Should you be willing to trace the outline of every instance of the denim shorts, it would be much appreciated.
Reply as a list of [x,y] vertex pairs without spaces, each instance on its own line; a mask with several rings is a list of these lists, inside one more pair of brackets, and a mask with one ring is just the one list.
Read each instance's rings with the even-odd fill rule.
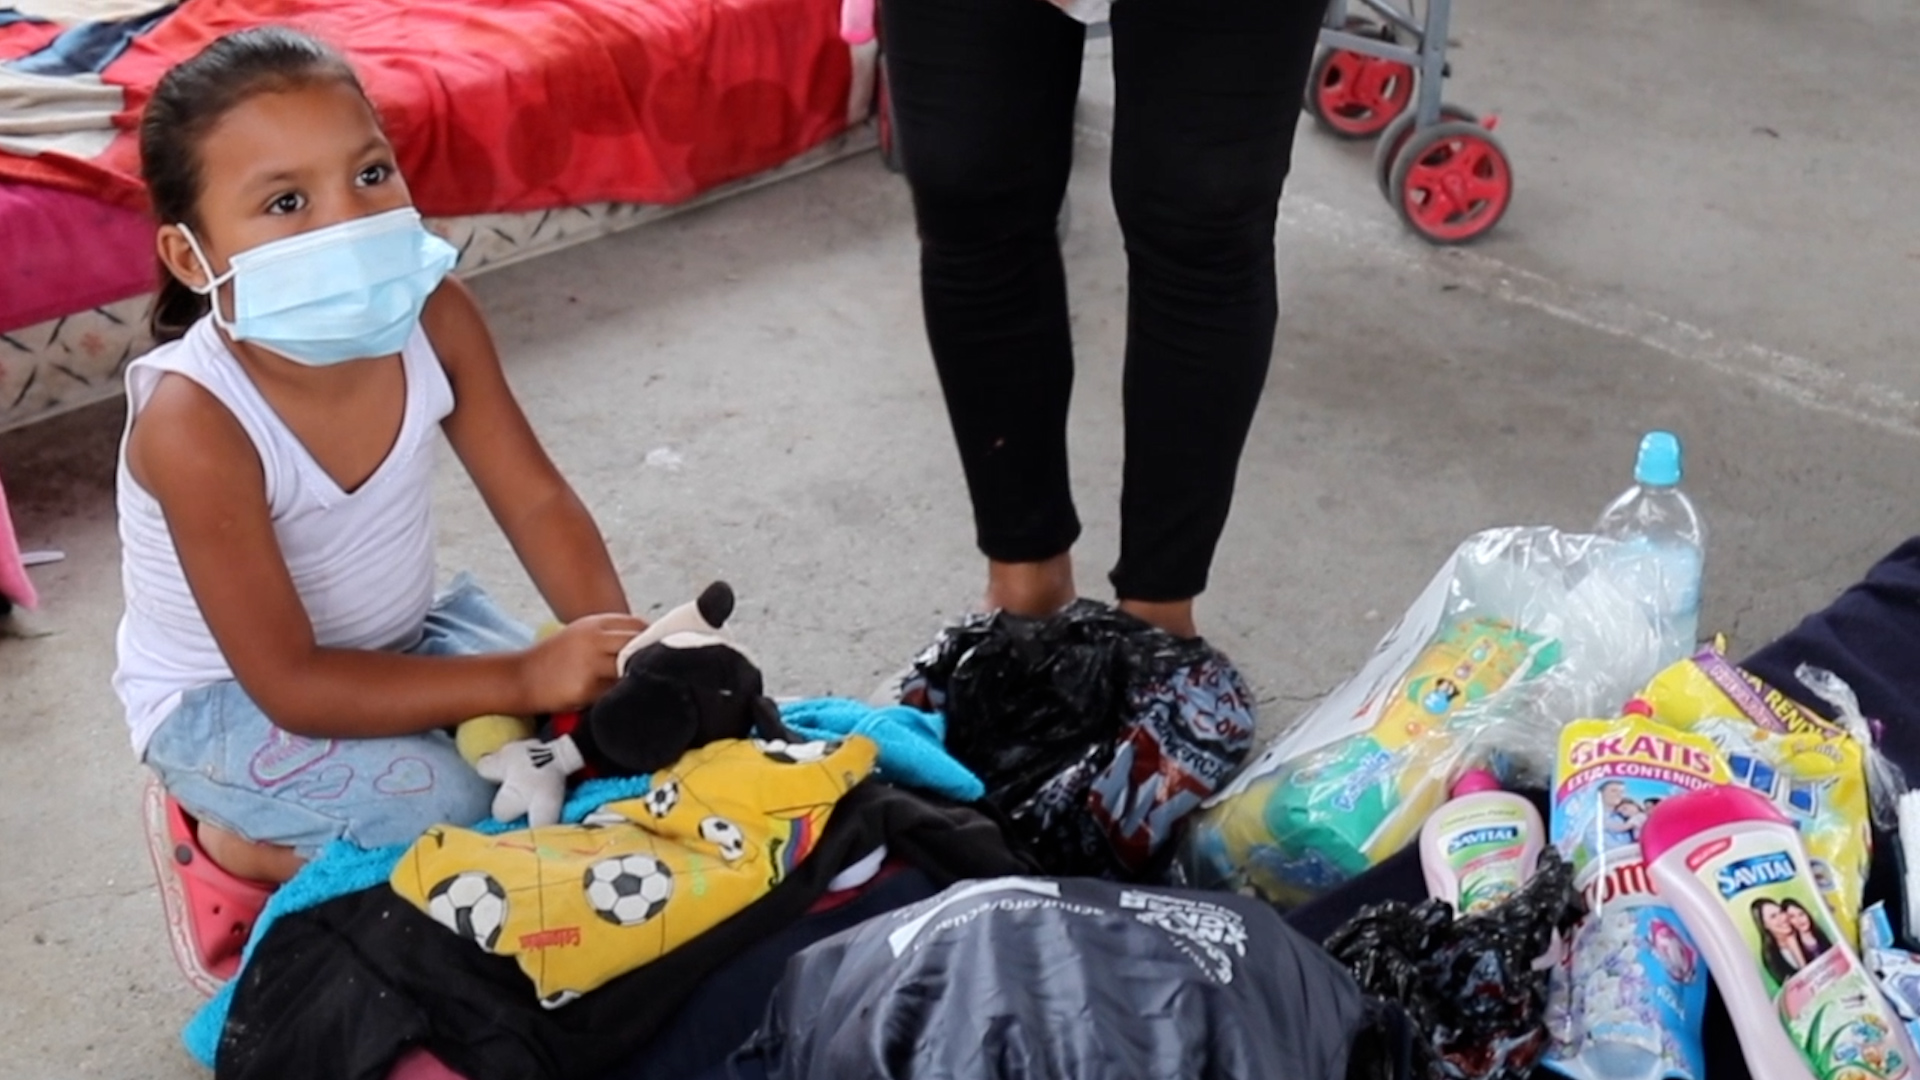
[[[449,731],[434,731],[402,737],[351,739],[308,738],[289,733],[275,726],[235,681],[192,689],[154,733],[144,757],[165,788],[189,813],[255,841],[288,846],[309,858],[334,839],[369,848],[409,843],[435,823],[470,825],[488,816],[494,789],[462,759]],[[421,640],[408,653],[430,656],[470,655],[519,650],[532,642],[532,632],[505,613],[464,573],[435,602],[426,619]]]

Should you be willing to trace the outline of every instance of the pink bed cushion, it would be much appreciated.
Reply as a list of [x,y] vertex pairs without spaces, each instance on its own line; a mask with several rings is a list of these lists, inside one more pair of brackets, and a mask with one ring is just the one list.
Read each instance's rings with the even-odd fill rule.
[[0,334],[149,292],[155,285],[154,226],[145,214],[119,208],[76,194],[22,184],[0,183]]

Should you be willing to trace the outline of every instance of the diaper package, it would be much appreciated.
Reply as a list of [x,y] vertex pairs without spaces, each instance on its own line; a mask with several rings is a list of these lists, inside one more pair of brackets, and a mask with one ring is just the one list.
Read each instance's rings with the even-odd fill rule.
[[1422,650],[1406,675],[1381,698],[1377,718],[1367,730],[1295,758],[1243,784],[1237,794],[1206,815],[1199,828],[1213,830],[1230,856],[1242,858],[1246,882],[1271,901],[1296,903],[1352,877],[1405,846],[1446,797],[1449,780],[1471,736],[1471,725],[1460,721],[1471,707],[1549,669],[1559,656],[1558,644],[1495,619],[1466,619],[1446,627]]
[[1538,527],[1484,532],[1461,546],[1358,673],[1299,719],[1194,818],[1181,847],[1181,866],[1191,884],[1252,892],[1282,906],[1295,905],[1343,882],[1405,847],[1466,768],[1484,765],[1509,780],[1547,776],[1559,727],[1573,718],[1613,709],[1656,672],[1661,645],[1653,612],[1609,571],[1612,542]]
[[1730,782],[1728,772],[1713,743],[1701,736],[1668,728],[1645,717],[1631,716],[1617,720],[1581,720],[1563,730],[1552,792],[1551,835],[1555,848],[1573,864],[1575,883],[1589,909],[1551,981],[1547,1024],[1553,1043],[1545,1064],[1573,1080],[1700,1080],[1704,1075],[1700,1030],[1709,978],[1704,960],[1676,913],[1656,896],[1640,851],[1640,830],[1652,808],[1662,800],[1689,791]]

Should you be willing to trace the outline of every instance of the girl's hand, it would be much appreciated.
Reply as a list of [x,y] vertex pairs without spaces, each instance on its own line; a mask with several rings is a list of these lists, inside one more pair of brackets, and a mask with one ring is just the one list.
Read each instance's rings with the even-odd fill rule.
[[629,615],[601,614],[579,618],[522,655],[522,679],[530,711],[543,713],[581,709],[591,704],[618,682],[617,658],[621,649],[646,627],[643,620]]

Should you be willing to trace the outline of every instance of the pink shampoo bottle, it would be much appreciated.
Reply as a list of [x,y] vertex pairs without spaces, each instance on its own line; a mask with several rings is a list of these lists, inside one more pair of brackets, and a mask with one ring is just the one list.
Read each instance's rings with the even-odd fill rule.
[[1661,802],[1648,817],[1642,831],[1641,848],[1657,892],[1677,913],[1702,951],[1729,1010],[1754,1080],[1910,1080],[1916,1055],[1903,1026],[1831,916],[1819,892],[1797,830],[1769,799],[1742,787],[1721,786],[1686,793]]
[[1545,828],[1535,807],[1525,798],[1502,790],[1495,775],[1484,770],[1471,770],[1453,787],[1451,800],[1435,811],[1424,825],[1420,837],[1422,865],[1430,896],[1450,902],[1459,915],[1478,914],[1493,908],[1521,889],[1531,877],[1545,843]]

